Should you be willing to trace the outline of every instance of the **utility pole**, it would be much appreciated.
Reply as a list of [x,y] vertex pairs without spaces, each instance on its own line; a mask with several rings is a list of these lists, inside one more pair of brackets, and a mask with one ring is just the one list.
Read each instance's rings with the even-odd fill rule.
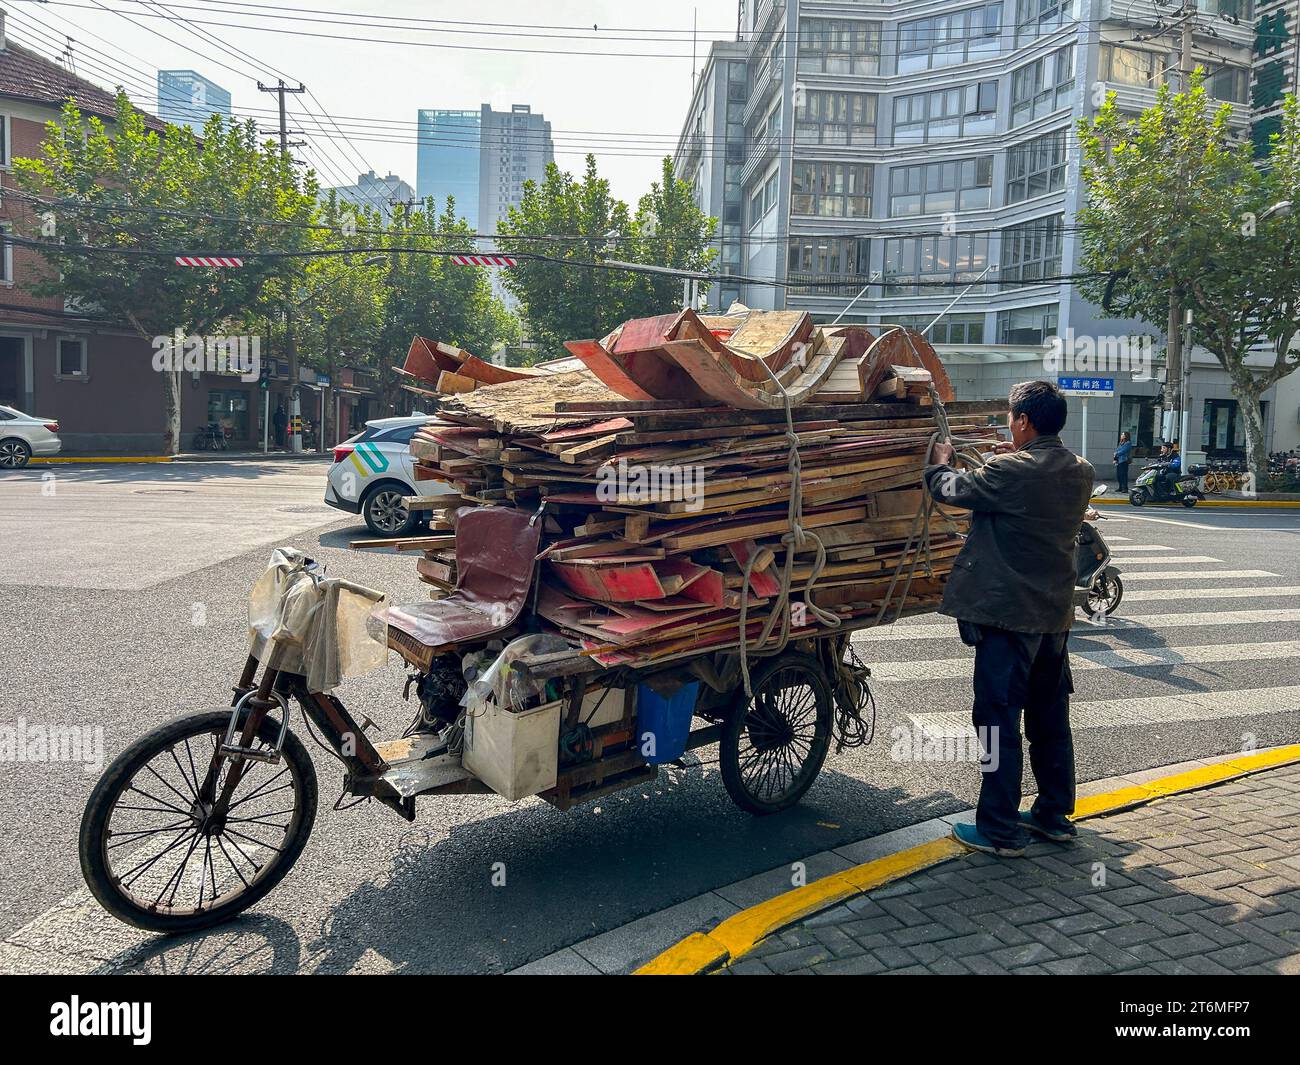
[[[1165,377],[1163,393],[1161,434],[1167,442],[1176,435],[1181,453],[1186,453],[1186,383],[1184,379],[1183,327],[1184,317],[1180,292],[1171,291],[1169,305]],[[1178,18],[1164,33],[1172,34],[1175,29],[1180,30],[1179,61],[1179,92],[1186,93],[1190,89],[1193,66],[1193,33],[1198,12],[1195,0],[1182,0]]]
[[[299,389],[299,365],[293,326],[293,299],[291,290],[287,295],[285,309],[286,351],[289,364],[290,414],[288,430],[288,443],[291,451],[299,454],[302,450],[302,419]],[[279,137],[282,156],[287,160],[289,156],[289,146],[286,113],[286,93],[305,93],[305,87],[301,82],[296,88],[288,87],[281,78],[275,86],[268,86],[258,81],[257,87],[260,92],[274,93],[278,96]]]

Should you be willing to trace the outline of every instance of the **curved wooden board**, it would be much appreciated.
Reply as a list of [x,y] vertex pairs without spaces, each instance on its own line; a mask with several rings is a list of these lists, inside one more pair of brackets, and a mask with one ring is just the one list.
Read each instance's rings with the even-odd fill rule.
[[460,363],[440,351],[436,343],[420,336],[415,336],[412,341],[404,364],[402,368],[404,372],[431,384],[435,384],[441,371],[458,371]]
[[483,384],[495,384],[528,379],[540,376],[546,376],[546,372],[528,368],[506,367],[490,363],[476,356],[468,355],[455,372],[473,379]]
[[[787,401],[779,391],[761,389],[737,375],[726,362],[716,359],[698,341],[668,342],[663,347],[685,372],[689,373],[700,387],[712,398],[740,409],[781,409]],[[805,369],[784,386],[791,405],[799,405],[807,401],[828,379],[840,357],[838,346],[836,350],[825,350],[813,358]]]
[[891,365],[912,366],[930,371],[936,392],[943,403],[953,402],[954,394],[948,375],[932,345],[916,331],[910,329],[889,331],[882,326],[880,339],[865,362],[859,362],[859,377],[864,397],[870,397]]
[[767,380],[767,373],[755,362],[760,359],[775,371],[789,364],[798,344],[810,344],[815,329],[808,312],[787,311],[755,312],[751,313],[729,338],[727,347],[733,367],[743,376],[752,381]]
[[605,385],[624,398],[635,400],[651,400],[655,398],[628,375],[620,360],[616,359],[600,342],[593,340],[579,341],[565,341],[564,346],[575,356]]

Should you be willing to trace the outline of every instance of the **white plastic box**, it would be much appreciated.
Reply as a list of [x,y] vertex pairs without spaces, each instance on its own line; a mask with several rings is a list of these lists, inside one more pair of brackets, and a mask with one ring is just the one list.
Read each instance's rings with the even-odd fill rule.
[[557,781],[559,731],[562,718],[562,702],[558,700],[519,712],[506,711],[490,700],[481,714],[466,717],[463,766],[504,798],[514,800],[536,794],[554,787]]

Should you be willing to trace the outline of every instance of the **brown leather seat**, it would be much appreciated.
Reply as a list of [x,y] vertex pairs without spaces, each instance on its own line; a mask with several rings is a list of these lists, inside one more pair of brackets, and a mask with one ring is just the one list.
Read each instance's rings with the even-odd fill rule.
[[487,637],[513,625],[526,605],[532,583],[541,530],[541,520],[532,522],[528,511],[498,507],[461,508],[456,515],[457,587],[443,599],[416,604],[389,607],[381,615],[390,627],[408,635],[426,647],[437,649]]

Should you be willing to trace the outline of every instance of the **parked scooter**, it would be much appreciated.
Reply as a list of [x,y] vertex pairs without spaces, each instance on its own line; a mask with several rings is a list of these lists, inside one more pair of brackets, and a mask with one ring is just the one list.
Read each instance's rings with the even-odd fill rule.
[[[1111,564],[1111,552],[1096,526],[1092,523],[1106,518],[1094,508],[1089,507],[1076,538],[1076,580],[1074,599],[1075,607],[1083,607],[1092,618],[1109,617],[1119,606],[1123,593],[1123,585],[1117,568]],[[1096,486],[1093,496],[1103,494],[1107,488],[1105,484]]]
[[1159,462],[1144,467],[1135,482],[1129,496],[1132,505],[1140,507],[1148,503],[1180,503],[1189,509],[1205,497],[1200,489],[1200,478],[1206,471],[1206,466],[1193,466],[1182,472],[1173,469],[1171,463]]

